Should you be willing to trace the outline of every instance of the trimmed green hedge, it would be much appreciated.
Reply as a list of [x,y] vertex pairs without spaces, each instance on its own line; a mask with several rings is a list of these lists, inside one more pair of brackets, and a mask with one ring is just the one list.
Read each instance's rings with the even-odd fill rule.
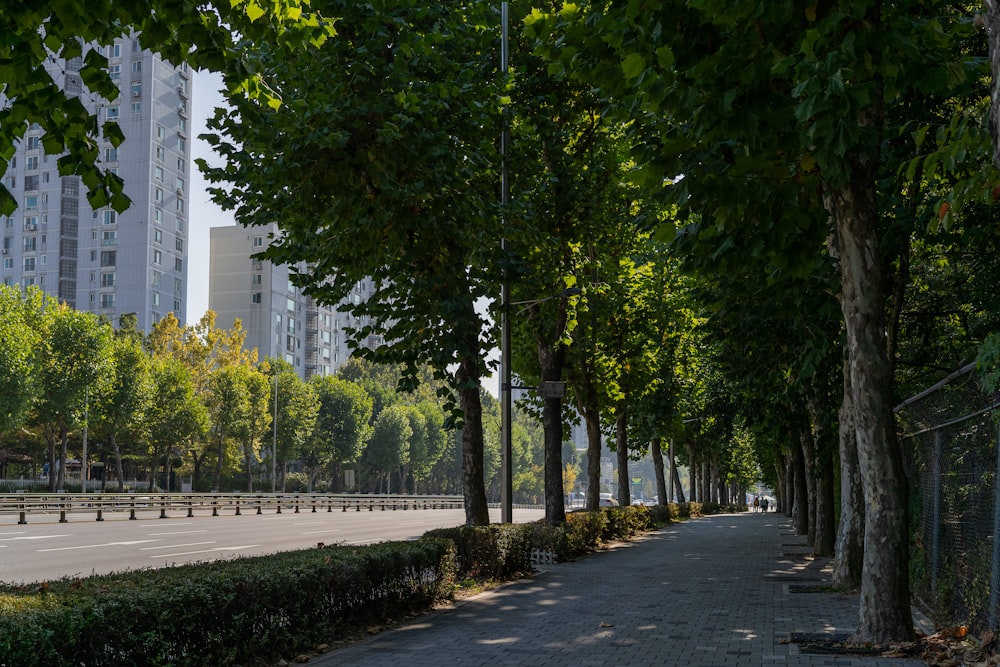
[[481,527],[465,526],[433,530],[425,533],[424,537],[450,540],[455,546],[457,571],[464,577],[485,581],[511,579],[530,571],[533,545],[533,527],[529,524],[493,524]]
[[0,665],[23,667],[173,665],[208,666],[248,664],[339,636],[423,610],[452,592],[454,572],[453,544],[443,540],[422,540],[357,547],[334,547],[155,570],[55,582],[42,590],[28,591],[7,588],[0,590]]
[[625,540],[686,514],[679,507],[633,507],[569,513],[563,525],[528,524],[467,526],[431,531],[418,541],[392,542],[357,547],[335,546],[254,557],[52,582],[30,587],[0,587],[0,667],[132,667],[136,665],[186,667],[270,664],[274,659],[327,642],[349,638],[370,627],[400,620],[452,596],[457,580],[502,581],[530,572],[533,549],[550,550],[564,561],[595,551],[608,542]]

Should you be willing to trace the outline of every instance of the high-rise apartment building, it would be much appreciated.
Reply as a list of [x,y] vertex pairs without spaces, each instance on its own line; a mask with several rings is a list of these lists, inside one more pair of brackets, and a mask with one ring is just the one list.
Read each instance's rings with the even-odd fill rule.
[[119,85],[119,97],[111,102],[84,90],[79,74],[84,58],[50,60],[48,67],[54,78],[70,96],[76,95],[88,110],[97,115],[99,127],[110,121],[118,124],[127,140],[117,148],[103,139],[99,145],[100,166],[121,176],[132,207],[120,215],[109,207],[93,209],[88,204],[85,187],[78,176],[60,177],[57,168],[58,155],[46,155],[41,143],[42,129],[34,125],[27,130],[3,178],[19,207],[13,215],[0,218],[0,231],[3,235],[1,281],[8,285],[36,285],[73,307],[106,316],[116,325],[120,314],[135,313],[140,328],[145,330],[170,311],[183,323],[186,319],[187,248],[189,219],[191,74],[186,65],[176,67],[140,46],[135,36],[126,36],[109,46],[90,46],[107,56],[110,77]]
[[[331,375],[351,356],[344,327],[358,325],[357,321],[337,307],[321,305],[290,283],[288,267],[251,257],[265,249],[279,233],[276,224],[261,228],[246,228],[239,226],[211,227],[210,233],[209,308],[216,313],[216,325],[222,328],[230,328],[238,317],[247,334],[244,348],[258,350],[258,359],[281,358],[291,364],[303,380],[318,375]],[[357,303],[371,295],[371,281],[362,281],[355,286],[350,298]],[[367,347],[381,344],[381,338],[375,337],[363,342]]]

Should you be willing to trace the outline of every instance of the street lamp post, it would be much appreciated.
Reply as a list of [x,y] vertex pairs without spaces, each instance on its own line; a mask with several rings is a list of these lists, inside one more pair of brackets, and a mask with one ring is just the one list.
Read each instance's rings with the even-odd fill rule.
[[[512,441],[511,430],[512,420],[510,326],[510,283],[509,270],[505,267],[501,295],[501,358],[500,367],[501,429],[501,523],[512,523]],[[506,206],[509,195],[507,160],[509,133],[506,105],[502,112],[501,157],[501,205],[502,227],[507,227]],[[501,70],[505,82],[508,69],[508,49],[509,3],[505,1],[501,3]],[[502,253],[507,250],[507,241],[505,233],[501,243]]]

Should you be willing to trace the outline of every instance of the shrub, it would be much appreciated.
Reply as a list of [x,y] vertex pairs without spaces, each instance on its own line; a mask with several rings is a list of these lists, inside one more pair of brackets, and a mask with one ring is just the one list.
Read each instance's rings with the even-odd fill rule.
[[483,580],[503,580],[530,571],[533,542],[531,525],[519,524],[493,524],[488,526],[463,526],[429,531],[424,537],[450,540],[455,546],[458,576]]

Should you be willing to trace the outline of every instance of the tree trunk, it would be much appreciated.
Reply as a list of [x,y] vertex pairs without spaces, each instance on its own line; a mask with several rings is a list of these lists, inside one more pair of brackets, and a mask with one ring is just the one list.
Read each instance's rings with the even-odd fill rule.
[[792,517],[797,535],[808,535],[808,497],[802,448],[799,442],[791,448],[793,498],[792,496]]
[[478,364],[474,356],[470,354],[468,358],[461,360],[456,373],[456,384],[458,388],[460,407],[463,417],[462,440],[462,474],[464,501],[467,525],[488,525],[490,521],[484,481],[484,453],[483,442],[482,409],[480,394],[480,378]]
[[849,366],[845,349],[844,366],[844,393],[840,410],[839,428],[840,480],[841,497],[840,504],[840,519],[836,541],[835,558],[833,565],[833,581],[835,585],[852,589],[860,586],[864,554],[864,494],[861,482],[853,420],[853,405],[851,397]]
[[657,493],[657,504],[662,505],[668,505],[666,478],[664,472],[664,461],[661,449],[661,438],[657,437],[652,439],[650,443],[650,449],[653,461]]
[[217,450],[217,459],[213,491],[221,491],[221,482],[223,469],[225,448],[224,445],[224,434],[220,432]]
[[599,509],[601,465],[602,437],[600,426],[599,410],[588,408],[584,414],[588,441],[587,455],[588,467],[588,486],[586,500],[586,510],[595,511]]
[[671,442],[670,451],[670,460],[671,472],[673,483],[673,487],[676,491],[677,499],[678,503],[685,503],[685,498],[684,491],[680,480],[678,471],[676,466],[675,449],[673,442]]
[[786,496],[785,492],[786,484],[786,458],[783,454],[778,453],[774,464],[777,483],[777,488],[774,489],[777,505],[772,509],[777,512],[779,511],[784,512],[784,508],[786,504]]
[[1000,89],[1000,36],[1000,3],[996,0],[985,0],[986,11],[983,20],[985,24],[988,40],[991,75],[989,120],[988,124],[993,146],[993,163],[1000,170]]
[[[120,449],[120,447],[114,433],[112,431],[108,436],[109,443],[111,446],[115,462],[115,468],[118,479],[118,493],[124,493],[124,474]],[[150,468],[155,470],[155,466]]]
[[64,489],[65,477],[67,460],[68,440],[69,432],[67,426],[60,426],[60,443],[59,465],[56,483],[56,490],[60,491]]
[[815,524],[814,520],[816,499],[815,447],[812,434],[803,430],[800,434],[799,438],[802,450],[803,476],[805,487],[805,517],[807,544],[815,547]]
[[[877,211],[875,183],[879,152],[873,148],[872,154],[854,158],[851,182],[830,193],[828,203],[836,221],[841,273],[842,305],[847,333],[855,435],[866,507],[865,520],[866,545],[863,564],[859,626],[852,640],[860,642],[883,643],[890,641],[909,641],[913,635],[908,576],[907,487],[899,446],[895,439],[885,335],[883,285],[877,231]],[[873,126],[882,122],[879,109],[863,115]]]
[[697,502],[697,476],[698,469],[699,467],[695,455],[693,444],[687,442],[687,447],[689,458],[689,500],[692,502]]
[[[563,524],[566,520],[564,492],[562,481],[563,468],[562,463],[562,440],[563,436],[562,413],[562,399],[558,397],[544,397],[543,402],[542,413],[544,440],[544,492],[545,520],[548,525]],[[544,336],[538,335],[536,339],[536,348],[540,371],[540,379],[544,382],[561,382],[566,350],[557,342],[554,346]],[[565,321],[564,313],[561,321]],[[562,325],[557,330],[562,331]]]
[[616,436],[616,449],[618,468],[618,502],[620,506],[626,507],[631,505],[627,430],[627,409],[625,401],[620,401],[617,407],[615,416]]

